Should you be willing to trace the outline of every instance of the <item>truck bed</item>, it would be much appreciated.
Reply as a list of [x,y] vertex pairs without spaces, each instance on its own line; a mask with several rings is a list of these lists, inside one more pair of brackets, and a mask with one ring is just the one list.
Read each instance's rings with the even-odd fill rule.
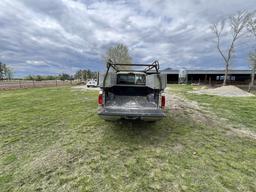
[[[107,69],[106,74],[100,77],[100,84],[101,90],[98,99],[98,105],[99,103],[98,112],[99,116],[106,120],[129,119],[139,119],[151,121],[155,121],[160,119],[165,116],[164,110],[165,104],[165,98],[163,94],[163,91],[166,85],[166,76],[162,77],[159,70],[159,63],[160,62],[156,61],[151,64],[117,64],[112,62],[114,61],[110,60],[107,63]],[[123,66],[131,66],[127,69],[122,69]],[[144,70],[142,68],[143,66]]]
[[147,98],[148,97],[142,96],[123,96],[115,95],[114,99],[108,100],[106,102],[105,108],[106,107],[113,109],[150,109],[155,109],[157,108],[157,104],[154,102],[149,102]]
[[160,119],[165,116],[165,115],[161,108],[157,107],[157,104],[154,102],[149,102],[146,96],[121,96],[117,95],[112,99],[107,101],[104,107],[99,111],[99,115],[103,118],[107,120],[114,120],[122,118],[125,119],[141,119],[145,120],[152,121]]

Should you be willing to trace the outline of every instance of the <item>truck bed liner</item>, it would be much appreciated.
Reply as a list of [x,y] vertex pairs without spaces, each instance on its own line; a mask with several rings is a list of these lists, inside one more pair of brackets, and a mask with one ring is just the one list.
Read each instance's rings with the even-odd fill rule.
[[110,109],[140,109],[140,108],[144,110],[147,109],[155,109],[157,108],[157,104],[154,102],[149,102],[146,96],[119,96],[115,95],[113,99],[107,100],[105,107],[109,108]]

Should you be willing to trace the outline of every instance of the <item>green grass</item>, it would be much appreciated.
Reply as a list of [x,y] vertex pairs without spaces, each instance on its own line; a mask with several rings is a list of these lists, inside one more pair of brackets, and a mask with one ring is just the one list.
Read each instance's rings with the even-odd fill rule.
[[[75,91],[67,88],[46,88],[8,91],[0,92],[0,181],[0,191],[134,191],[256,191],[255,179],[256,171],[256,141],[248,138],[241,138],[235,135],[227,134],[226,130],[219,127],[209,127],[193,120],[190,115],[179,111],[169,111],[167,118],[157,123],[129,122],[120,122],[112,123],[101,120],[96,113],[97,105],[96,100],[98,91]],[[182,89],[190,89],[186,87],[182,88],[177,87],[175,91],[182,93]]]

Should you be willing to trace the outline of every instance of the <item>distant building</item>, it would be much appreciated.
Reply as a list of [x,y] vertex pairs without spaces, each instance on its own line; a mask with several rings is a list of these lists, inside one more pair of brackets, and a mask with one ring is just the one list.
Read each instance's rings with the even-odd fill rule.
[[[167,76],[167,82],[170,83],[196,83],[215,84],[222,83],[224,78],[224,70],[188,70],[184,69],[178,70],[174,70],[170,68],[161,71],[162,74],[166,74]],[[251,71],[249,70],[229,70],[229,74],[228,79],[229,83],[238,84],[245,84],[249,83],[251,76]]]

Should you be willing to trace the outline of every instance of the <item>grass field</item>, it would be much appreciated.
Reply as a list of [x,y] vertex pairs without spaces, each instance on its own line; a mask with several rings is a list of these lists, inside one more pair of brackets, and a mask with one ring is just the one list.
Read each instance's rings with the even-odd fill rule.
[[[185,86],[173,85],[172,88],[173,91],[180,94],[182,96],[184,96],[189,99],[197,102],[211,111],[213,111],[220,117],[226,118],[232,122],[237,125],[237,128],[245,127],[246,128],[256,132],[256,97],[224,97],[204,95],[200,95],[189,93],[193,90],[201,87]],[[255,94],[254,89],[253,92],[251,92]]]
[[[108,191],[244,191],[256,191],[256,140],[238,135],[229,133],[225,127],[202,123],[197,118],[193,118],[193,112],[184,109],[180,110],[170,109],[166,118],[156,123],[130,122],[122,122],[112,123],[101,120],[96,114],[97,102],[96,104],[97,91],[82,91],[74,90],[69,87],[62,88],[43,88],[0,92],[0,191]],[[209,96],[194,96],[186,93],[191,87],[172,86],[171,92],[199,102],[200,106],[208,103],[209,110],[216,110],[216,115],[221,115],[221,107],[224,106],[228,112],[225,117],[233,116],[227,119],[242,124],[255,132],[255,118],[251,119],[252,113],[256,114],[255,107],[255,100],[227,100],[236,105],[234,110],[226,104],[226,100]]]

